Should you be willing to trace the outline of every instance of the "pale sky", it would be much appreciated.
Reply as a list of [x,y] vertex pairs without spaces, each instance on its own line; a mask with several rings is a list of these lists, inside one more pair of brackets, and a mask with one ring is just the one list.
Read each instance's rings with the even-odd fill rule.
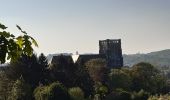
[[0,22],[4,24],[9,27],[8,31],[18,36],[19,32],[15,26],[17,24],[19,25],[32,36],[36,39],[39,45],[39,49],[35,48],[36,52],[48,54],[69,52],[67,53],[75,53],[77,50],[80,53],[98,53],[99,45],[98,41],[105,39],[115,39],[122,38],[122,49],[124,54],[130,54],[139,52],[144,53],[166,49],[170,49],[170,0],[0,0]]

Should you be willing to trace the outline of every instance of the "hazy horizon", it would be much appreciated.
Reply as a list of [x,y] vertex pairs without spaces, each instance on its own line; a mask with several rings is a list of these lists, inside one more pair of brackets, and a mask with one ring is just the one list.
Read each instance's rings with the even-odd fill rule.
[[4,9],[0,9],[1,14],[0,17],[0,22],[4,24],[10,28],[7,30],[16,35],[20,33],[15,26],[17,24],[21,26],[23,30],[27,31],[28,33],[36,39],[39,45],[39,48],[35,48],[35,51],[39,53],[51,54],[58,53],[74,53],[78,50],[80,54],[85,53],[98,53],[99,47],[98,40],[111,39],[117,39],[121,38],[122,42],[122,46],[123,54],[147,53],[166,49],[170,49],[170,38],[170,0],[47,0],[29,0],[25,1],[21,0],[6,0],[4,1],[0,1],[0,6]]

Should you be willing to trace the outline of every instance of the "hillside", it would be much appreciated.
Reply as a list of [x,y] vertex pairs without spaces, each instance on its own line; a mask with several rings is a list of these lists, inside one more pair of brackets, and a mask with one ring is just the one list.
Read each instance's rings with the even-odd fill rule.
[[131,66],[137,63],[142,62],[148,62],[154,65],[163,66],[170,66],[170,49],[167,49],[165,50],[154,52],[149,53],[145,54],[137,54],[123,55],[124,61],[124,65],[127,66]]

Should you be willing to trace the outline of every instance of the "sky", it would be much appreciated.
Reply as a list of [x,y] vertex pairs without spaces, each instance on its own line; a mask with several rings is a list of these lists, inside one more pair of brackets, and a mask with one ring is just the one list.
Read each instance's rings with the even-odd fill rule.
[[146,53],[166,49],[170,49],[170,0],[0,0],[0,22],[8,26],[7,32],[8,31],[16,35],[20,35],[21,34],[16,27],[16,24],[21,26],[21,28],[36,39],[39,45],[39,48],[35,48],[35,50],[38,54],[41,53],[47,54],[62,53],[74,53],[77,51],[80,53],[98,53],[99,49],[99,40],[112,39],[122,39],[122,48],[123,54]]

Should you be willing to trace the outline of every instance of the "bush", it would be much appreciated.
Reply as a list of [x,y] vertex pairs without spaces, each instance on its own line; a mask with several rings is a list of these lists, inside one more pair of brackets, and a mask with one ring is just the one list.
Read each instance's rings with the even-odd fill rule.
[[166,94],[167,95],[163,95],[157,96],[158,95],[152,96],[150,96],[148,100],[170,100],[170,95]]
[[[105,98],[105,97],[108,93],[109,92],[108,87],[104,85],[100,82],[98,82],[94,85],[95,89],[95,98],[99,98],[101,99]],[[99,99],[95,99],[97,100]]]
[[132,93],[132,100],[147,100],[149,96],[149,93],[144,91],[145,90],[139,90],[141,91]]
[[[6,98],[9,98],[7,97],[11,94],[11,90],[13,86],[14,81],[12,81],[7,77],[5,72],[1,70],[0,73],[0,100],[6,100]],[[6,65],[6,67],[7,67],[7,66]]]
[[73,100],[84,100],[84,93],[81,88],[77,87],[72,87],[74,88],[70,88],[68,92],[69,92],[69,94]]
[[62,84],[58,82],[55,82],[53,83],[48,86],[42,86],[38,87],[34,90],[34,94],[35,100],[70,100],[70,99],[69,95],[66,89]]
[[32,93],[30,85],[25,83],[22,77],[21,78],[21,79],[16,80],[12,88],[11,93],[8,98],[8,99],[13,100],[31,100],[32,96]]
[[106,96],[105,100],[131,100],[131,94],[128,92],[122,89],[117,89],[114,91],[110,93],[112,94],[110,94],[107,96]]

